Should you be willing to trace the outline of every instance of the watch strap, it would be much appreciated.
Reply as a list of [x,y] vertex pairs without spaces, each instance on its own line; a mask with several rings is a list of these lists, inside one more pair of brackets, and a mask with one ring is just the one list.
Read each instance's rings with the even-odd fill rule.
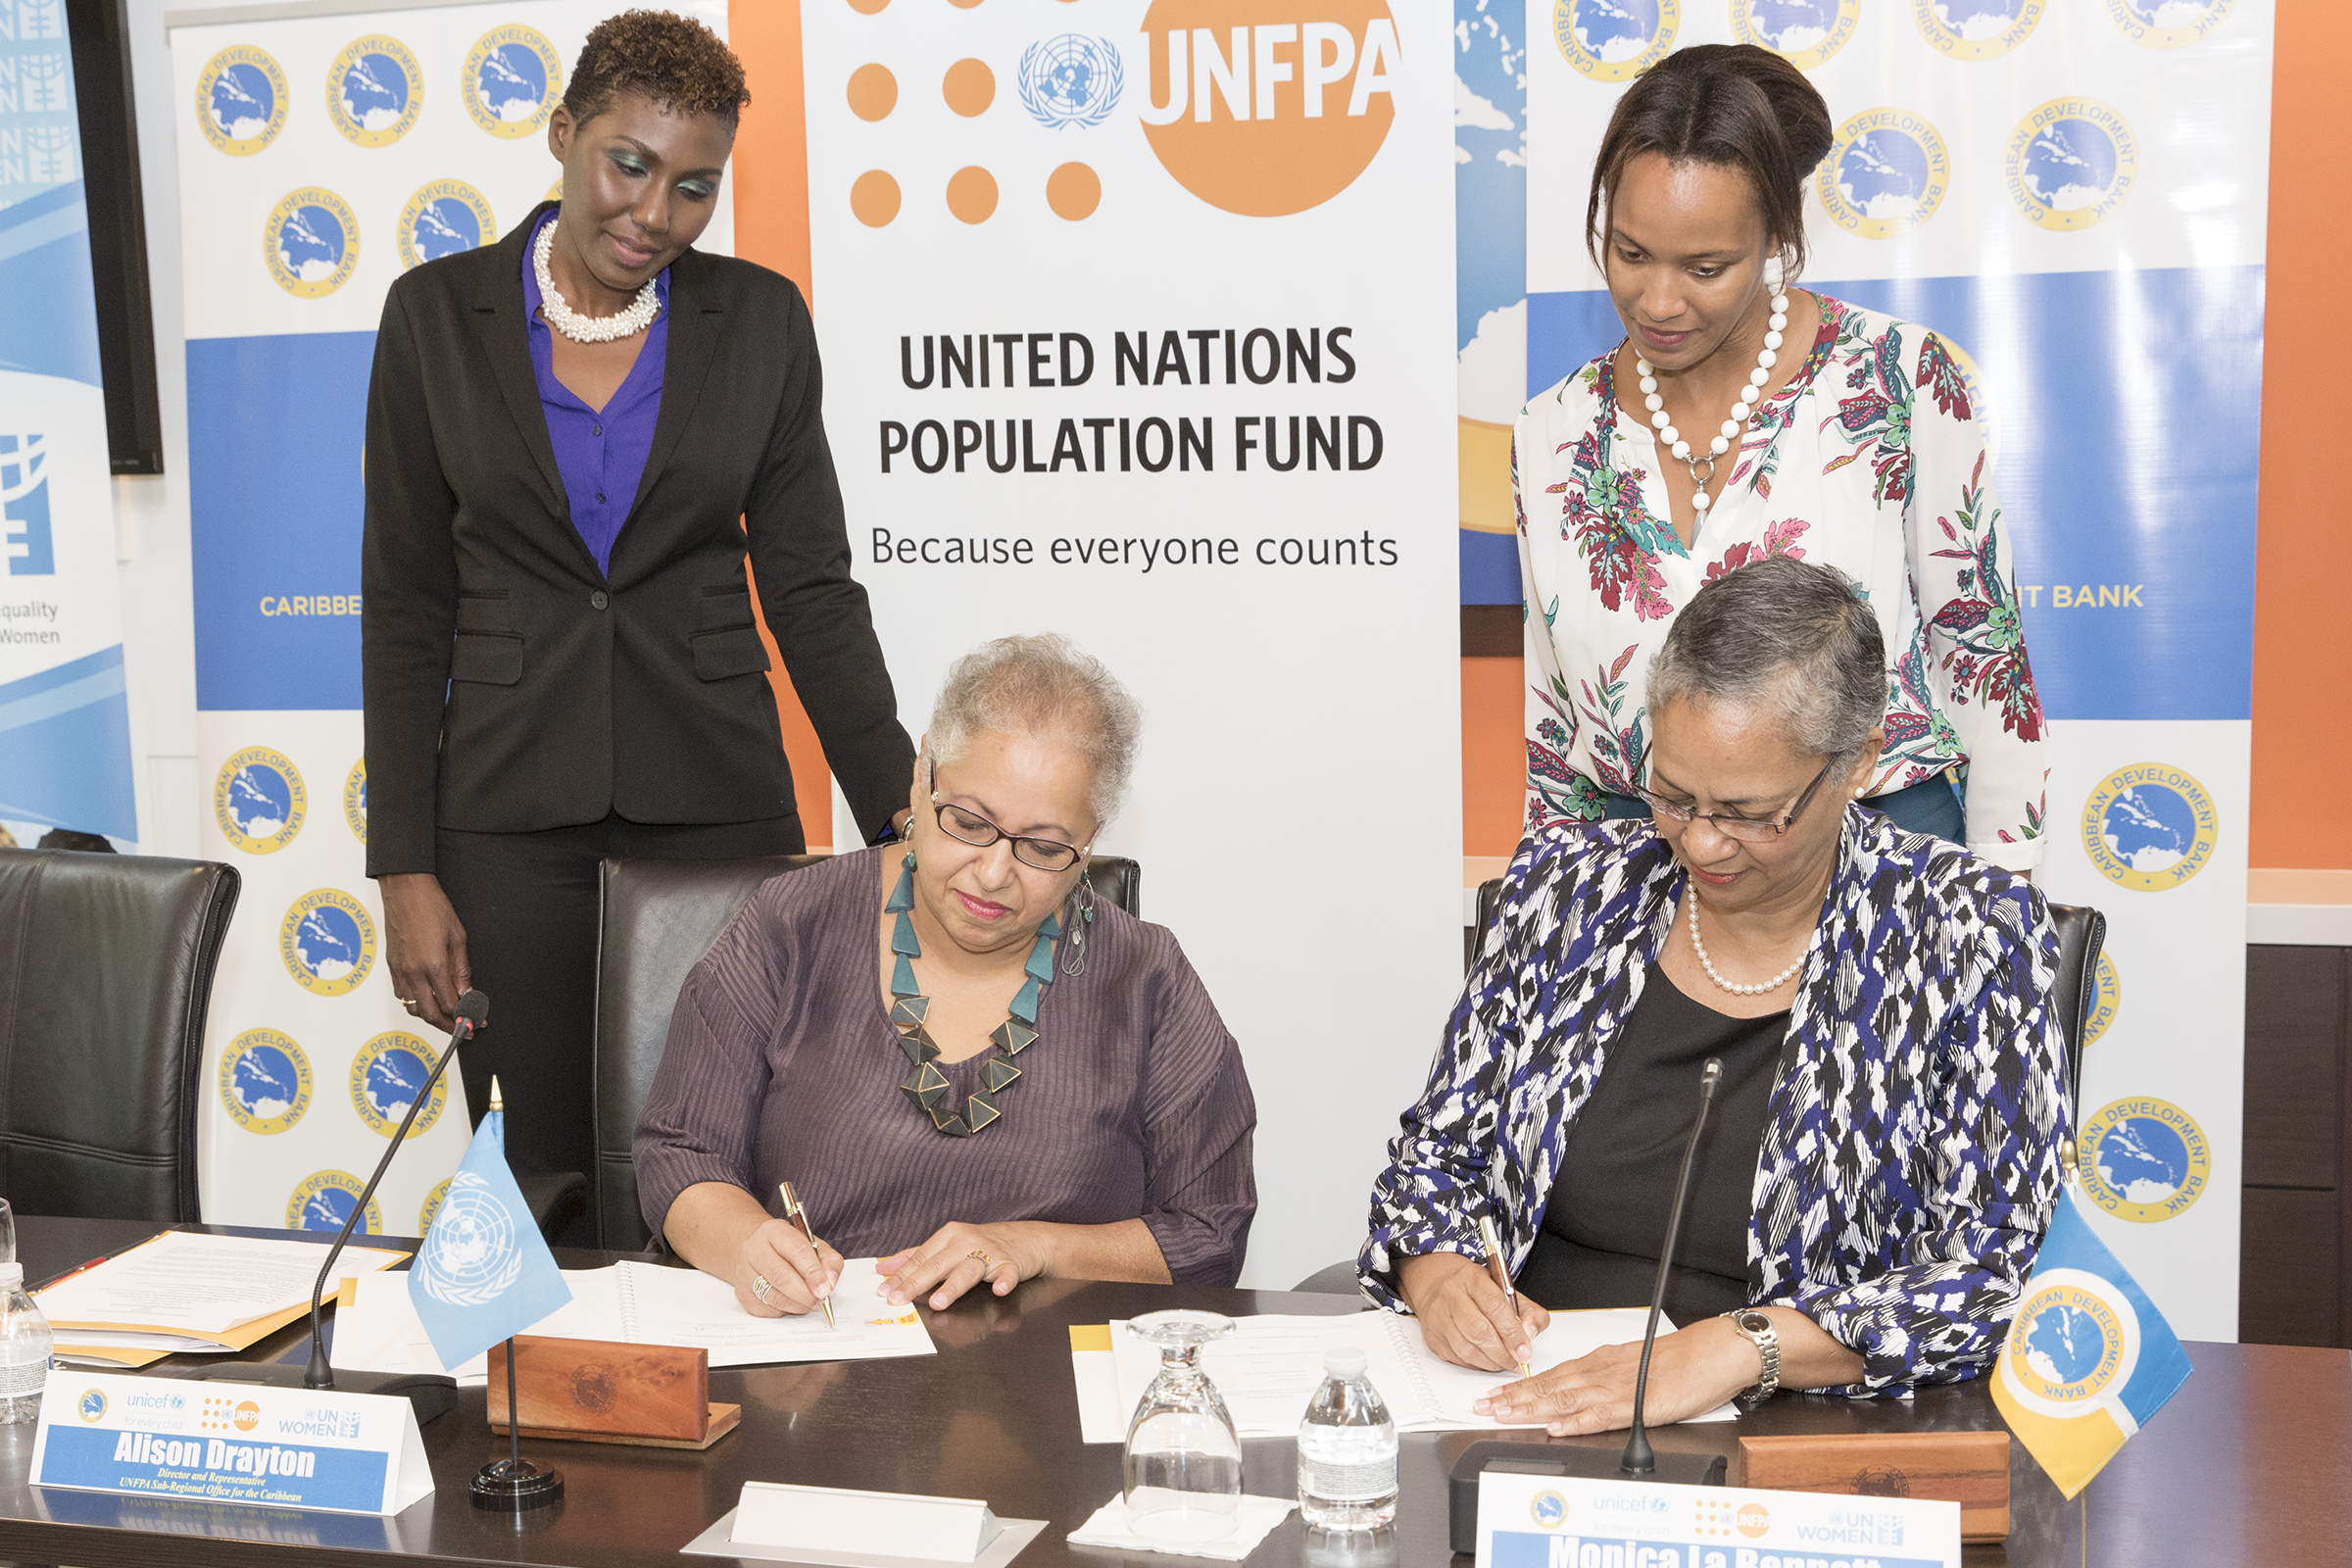
[[1751,1409],[1770,1398],[1779,1388],[1781,1372],[1781,1349],[1778,1334],[1769,1317],[1752,1309],[1741,1309],[1725,1314],[1736,1330],[1754,1345],[1761,1358],[1762,1368],[1759,1381],[1735,1396],[1735,1403],[1743,1411]]

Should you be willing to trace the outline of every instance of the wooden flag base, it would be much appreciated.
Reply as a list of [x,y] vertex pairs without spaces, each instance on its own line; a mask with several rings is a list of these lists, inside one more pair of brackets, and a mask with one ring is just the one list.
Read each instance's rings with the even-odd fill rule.
[[488,1419],[495,1432],[509,1431],[508,1344],[514,1351],[514,1403],[522,1437],[705,1449],[740,1422],[740,1405],[710,1403],[706,1349],[521,1336],[489,1350]]
[[1960,1503],[1962,1540],[1972,1544],[2003,1541],[2010,1532],[2010,1434],[1999,1430],[1748,1437],[1740,1439],[1745,1488],[1948,1500]]
[[[740,1422],[741,1408],[738,1404],[710,1403],[708,1435],[699,1440],[525,1426],[520,1430],[523,1438],[679,1448],[699,1450],[709,1448],[733,1430]],[[493,1432],[504,1437],[510,1431],[505,1421],[493,1418]]]

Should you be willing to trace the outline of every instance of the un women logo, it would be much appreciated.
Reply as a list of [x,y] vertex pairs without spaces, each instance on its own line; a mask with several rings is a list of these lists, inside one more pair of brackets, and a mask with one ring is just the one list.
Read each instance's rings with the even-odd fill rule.
[[1906,109],[1881,108],[1865,111],[1844,122],[1816,174],[1816,189],[1826,214],[1840,227],[1865,238],[1882,239],[1903,234],[1923,224],[1936,211],[1950,183],[1950,161],[1942,138],[1925,118]]
[[1861,0],[1731,0],[1731,18],[1735,42],[1759,46],[1781,55],[1803,72],[1814,69],[1838,53],[1852,36],[1860,18]]
[[2018,1307],[1999,1357],[1997,1374],[2010,1394],[2024,1406],[2045,1416],[2066,1419],[2082,1415],[2088,1406],[2117,1397],[2129,1382],[2141,1347],[2136,1314],[2129,1298],[2108,1282],[2082,1269],[2057,1268],[2036,1272],[2032,1293]]
[[[288,1200],[285,1228],[336,1233],[351,1219],[366,1183],[347,1171],[328,1169],[312,1174],[296,1185]],[[382,1235],[380,1208],[376,1200],[370,1196],[358,1232],[370,1235]]]
[[1018,82],[1022,102],[1037,122],[1055,129],[1071,126],[1092,127],[1104,122],[1123,94],[1123,65],[1118,48],[1108,40],[1070,33],[1029,44],[1019,60]]
[[268,855],[285,847],[299,832],[307,811],[307,795],[301,773],[285,756],[269,748],[252,746],[228,758],[217,776],[215,798],[216,821],[230,845],[249,854]]
[[1601,81],[1625,81],[1648,69],[1672,50],[1679,24],[1679,0],[1556,0],[1553,12],[1554,41],[1570,67],[1589,78]]
[[453,1306],[475,1306],[495,1299],[512,1287],[519,1275],[524,1258],[516,1219],[480,1174],[463,1169],[453,1176],[415,1266],[423,1277],[425,1290],[433,1298]]
[[218,1070],[218,1087],[223,1105],[233,1122],[248,1132],[266,1136],[285,1132],[302,1119],[313,1095],[313,1076],[305,1052],[288,1036],[273,1029],[258,1028],[240,1033],[222,1052]]
[[320,187],[306,187],[289,193],[271,212],[265,225],[265,255],[271,276],[283,290],[300,298],[319,298],[336,291],[353,274],[360,253],[360,232],[355,214],[339,195]]
[[2087,797],[2081,823],[2083,848],[2093,866],[2111,881],[2133,891],[2167,891],[2182,884],[2200,871],[2213,856],[2218,838],[2218,811],[2208,791],[2182,768],[2139,763],[2113,772]]
[[2221,26],[2228,19],[2238,0],[2106,0],[2106,8],[2114,24],[2133,41],[2154,48],[2176,48],[2199,42]]
[[362,37],[347,45],[328,70],[326,85],[328,116],[340,133],[360,147],[381,147],[396,141],[414,127],[422,107],[423,74],[414,55],[396,39],[380,34]]
[[2048,230],[2073,230],[2090,227],[2117,209],[2129,195],[2136,174],[2136,139],[2130,125],[2114,108],[2090,98],[2070,97],[2050,100],[2020,121],[2011,133],[2005,159],[2006,181],[2014,203],[2031,221]]
[[2047,0],[1912,0],[1916,24],[1929,44],[1949,58],[1966,61],[1981,61],[1995,58],[2019,46],[2034,30],[2047,9]]
[[287,82],[275,60],[265,51],[245,44],[221,50],[210,60],[198,77],[195,102],[197,121],[207,140],[218,149],[232,156],[251,156],[270,144],[284,126],[288,104]]
[[426,262],[477,249],[497,232],[494,218],[485,198],[470,185],[452,178],[430,181],[412,195],[402,212],[396,245],[405,270]]
[[[375,1036],[355,1054],[350,1075],[351,1102],[362,1120],[380,1136],[391,1138],[412,1106],[417,1102],[435,1063],[435,1054],[422,1039],[401,1030]],[[434,1083],[408,1137],[420,1137],[436,1122],[447,1098],[447,1078]]]
[[347,994],[365,981],[376,956],[376,935],[368,911],[353,896],[336,889],[318,889],[293,902],[280,924],[281,958],[291,978],[314,995],[329,997]]
[[526,136],[543,127],[560,96],[561,61],[546,37],[530,26],[510,25],[494,28],[478,39],[466,57],[462,72],[461,94],[470,118],[482,129],[505,140]]
[[2176,1216],[2196,1201],[2209,1178],[2211,1149],[2196,1121],[2178,1105],[2148,1097],[2114,1102],[2084,1121],[2077,1162],[2086,1193],[2103,1210],[2133,1223],[2154,1223]]

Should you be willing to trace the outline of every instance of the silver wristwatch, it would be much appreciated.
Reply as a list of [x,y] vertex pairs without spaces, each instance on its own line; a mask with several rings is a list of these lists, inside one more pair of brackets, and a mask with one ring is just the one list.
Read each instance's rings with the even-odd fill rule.
[[1737,1331],[1752,1343],[1758,1350],[1762,1363],[1762,1373],[1758,1382],[1737,1395],[1734,1401],[1741,1411],[1750,1410],[1772,1396],[1780,1383],[1781,1349],[1777,1332],[1770,1318],[1763,1312],[1752,1309],[1742,1309],[1725,1314]]

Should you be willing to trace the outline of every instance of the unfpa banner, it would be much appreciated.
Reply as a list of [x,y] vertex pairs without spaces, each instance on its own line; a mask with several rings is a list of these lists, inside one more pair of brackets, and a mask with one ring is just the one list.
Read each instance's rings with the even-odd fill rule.
[[[492,242],[552,191],[561,172],[545,144],[546,124],[588,29],[621,6],[581,0],[522,0],[229,22],[172,28],[185,285],[199,735],[207,853],[239,865],[246,892],[219,968],[209,1038],[201,1166],[206,1216],[220,1222],[337,1230],[428,1074],[443,1038],[417,1027],[392,999],[376,888],[363,875],[368,829],[359,636],[364,413],[376,327],[388,284],[412,267]],[[468,1143],[468,1119],[454,1073],[436,1088],[362,1223],[368,1232],[421,1236]],[[732,229],[724,198],[702,248],[727,252]],[[724,35],[724,4],[682,5]]]
[[[1808,182],[1806,288],[1932,327],[1954,352],[1992,445],[1990,481],[2022,604],[2014,605],[2051,733],[2048,793],[2024,835],[2043,841],[2037,881],[2054,900],[2099,906],[2111,921],[2082,1069],[2081,1170],[2095,1230],[2185,1336],[2235,1336],[2251,645],[2273,3],[2258,0],[1529,0],[1502,25],[1481,0],[1457,0],[1457,126],[1520,123],[1530,192],[1522,216],[1490,174],[1462,220],[1489,235],[1525,223],[1524,397],[1552,386],[1624,335],[1584,241],[1586,186],[1609,113],[1638,72],[1690,43],[1753,43],[1797,64],[1828,99],[1837,137]],[[1460,337],[1466,453],[1472,419],[1498,420],[1500,371],[1518,346],[1505,278]],[[1516,540],[1467,527],[1461,539],[1489,603],[1517,601]],[[1510,98],[1510,68],[1523,63],[1524,103]],[[1460,158],[1494,152],[1462,130]]]
[[803,7],[816,318],[826,366],[826,413],[861,579],[914,730],[950,661],[989,636],[1066,631],[1128,682],[1148,711],[1137,791],[1102,845],[1145,864],[1150,916],[1177,932],[1246,1054],[1258,1104],[1259,1214],[1245,1281],[1286,1286],[1354,1231],[1393,1118],[1420,1082],[1458,971],[1459,713],[1449,331],[1448,18],[1438,7],[1353,0],[1008,0],[973,7],[815,0]]
[[136,841],[108,444],[75,99],[64,0],[0,0],[0,844],[30,841],[51,826]]

